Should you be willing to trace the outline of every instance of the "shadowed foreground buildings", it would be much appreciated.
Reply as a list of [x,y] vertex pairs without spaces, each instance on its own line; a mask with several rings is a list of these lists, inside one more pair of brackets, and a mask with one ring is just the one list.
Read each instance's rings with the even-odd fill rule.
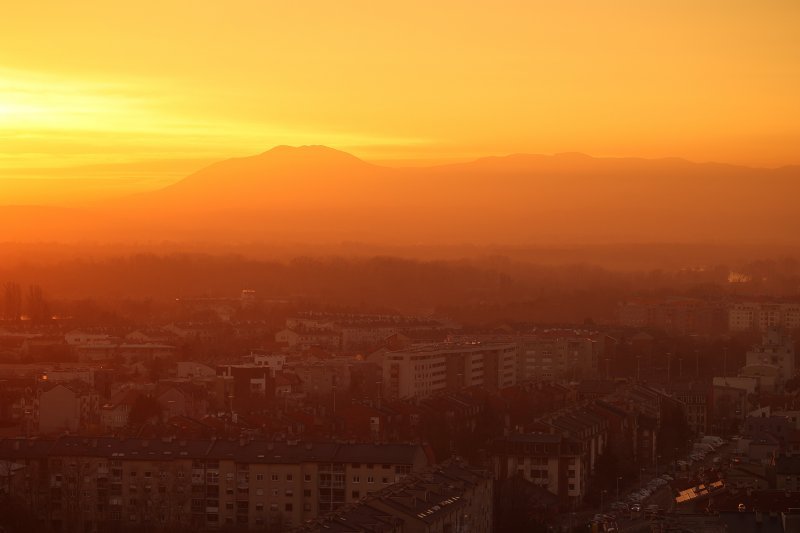
[[206,440],[200,441],[62,437],[55,440],[35,439],[0,439],[0,459],[11,464],[14,475],[7,477],[19,510],[35,511],[38,527],[55,531],[108,531],[128,527],[138,530],[153,530],[189,527],[196,529],[232,528],[284,530],[377,492],[426,467],[430,460],[421,446],[406,444],[357,444]]
[[296,533],[320,533],[324,532],[355,533],[365,532],[396,533],[454,533],[464,531],[475,533],[488,533],[492,531],[493,517],[493,485],[491,475],[487,472],[473,468],[458,460],[452,459],[429,470],[410,475],[405,479],[365,498],[356,504],[349,506],[298,529]]

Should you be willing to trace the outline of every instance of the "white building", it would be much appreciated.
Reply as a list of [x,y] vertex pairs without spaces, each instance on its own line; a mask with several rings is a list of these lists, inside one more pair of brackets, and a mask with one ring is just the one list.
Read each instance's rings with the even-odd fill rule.
[[755,330],[766,331],[772,328],[783,328],[789,330],[800,328],[800,303],[775,303],[745,302],[730,306],[728,314],[730,331],[740,331]]
[[[770,329],[764,335],[761,345],[755,346],[746,353],[746,367],[758,367],[772,366],[777,368],[777,380],[782,383],[795,376],[795,353],[793,340],[787,335],[778,330]],[[748,375],[745,372],[741,372],[742,375]]]
[[416,346],[398,351],[385,353],[382,358],[383,378],[383,390],[388,398],[426,398],[442,392],[458,390],[465,387],[480,386],[493,390],[513,386],[517,381],[517,348],[515,344],[445,343],[438,343]]
[[253,362],[256,366],[269,368],[272,376],[274,377],[275,373],[281,371],[286,365],[286,356],[279,354],[256,354],[252,354]]

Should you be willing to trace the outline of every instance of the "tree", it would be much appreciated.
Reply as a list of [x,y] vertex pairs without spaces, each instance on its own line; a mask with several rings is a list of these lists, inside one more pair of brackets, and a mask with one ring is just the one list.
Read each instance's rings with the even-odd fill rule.
[[28,290],[27,305],[28,314],[33,323],[39,323],[45,322],[51,318],[49,306],[46,300],[45,300],[41,286],[37,285],[31,285]]
[[162,414],[162,409],[160,404],[152,396],[140,395],[134,402],[129,414],[128,419],[129,425],[138,426],[144,424],[153,419],[160,419]]
[[791,378],[786,381],[784,386],[785,392],[789,393],[794,392],[800,390],[800,376],[796,376]]
[[544,523],[553,519],[558,503],[556,496],[548,494],[541,487],[537,487],[518,474],[507,479],[497,482],[495,486],[495,510],[494,514],[495,524],[494,530],[503,533],[545,533],[548,529]]
[[20,285],[14,282],[8,282],[4,284],[4,298],[3,317],[7,320],[12,320],[17,321],[21,318],[22,312],[22,295]]
[[663,405],[661,421],[657,437],[657,447],[658,453],[665,460],[675,460],[677,452],[686,451],[691,437],[691,431],[689,427],[683,407],[676,403],[669,402]]

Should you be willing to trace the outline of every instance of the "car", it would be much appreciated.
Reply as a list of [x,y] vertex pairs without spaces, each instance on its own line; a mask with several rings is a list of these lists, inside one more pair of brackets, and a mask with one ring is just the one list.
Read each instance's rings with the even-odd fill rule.
[[613,509],[624,511],[626,512],[629,511],[629,506],[625,502],[619,501],[615,501],[610,504],[610,508]]
[[637,512],[635,513],[641,512],[642,508],[641,504],[637,503],[633,505],[630,507],[631,512]]

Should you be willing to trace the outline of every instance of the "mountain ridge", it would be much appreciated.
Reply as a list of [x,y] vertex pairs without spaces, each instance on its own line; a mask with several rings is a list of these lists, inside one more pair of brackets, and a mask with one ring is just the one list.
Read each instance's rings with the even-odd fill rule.
[[48,218],[41,210],[1,209],[0,218],[22,234],[69,235],[70,230],[91,239],[152,237],[195,240],[268,241],[283,238],[312,242],[358,240],[377,242],[435,242],[626,241],[756,241],[766,239],[789,242],[800,241],[792,228],[800,227],[800,217],[792,199],[800,196],[800,167],[760,168],[711,163],[696,163],[682,159],[600,158],[572,152],[553,155],[512,154],[430,167],[387,167],[366,162],[349,153],[320,145],[294,147],[281,145],[258,154],[215,162],[164,188],[106,203],[89,212],[52,212],[58,223],[46,224],[38,221]]

